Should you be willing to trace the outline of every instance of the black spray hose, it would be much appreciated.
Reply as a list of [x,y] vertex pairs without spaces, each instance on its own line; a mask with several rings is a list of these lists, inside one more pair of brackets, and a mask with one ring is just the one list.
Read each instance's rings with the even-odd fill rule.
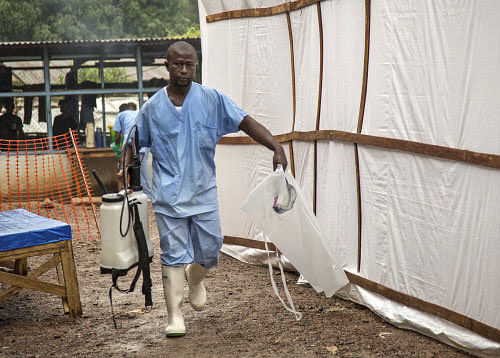
[[109,192],[105,185],[104,184],[96,170],[92,170],[92,172],[99,186],[103,189],[104,193],[104,194],[108,194]]
[[[128,172],[129,166],[125,167],[125,160],[127,153],[129,149],[128,143],[132,132],[135,130],[136,132],[134,144],[134,149],[132,154],[138,157],[137,151],[138,139],[137,126],[135,123],[130,130],[124,142],[125,143],[123,152],[122,153],[122,177],[124,189],[124,200],[121,211],[120,218],[120,233],[122,237],[125,237],[128,233],[133,216],[132,208],[129,203],[128,196]],[[125,205],[127,205],[129,214],[128,217],[127,229],[123,233],[122,224],[123,220],[123,216]]]

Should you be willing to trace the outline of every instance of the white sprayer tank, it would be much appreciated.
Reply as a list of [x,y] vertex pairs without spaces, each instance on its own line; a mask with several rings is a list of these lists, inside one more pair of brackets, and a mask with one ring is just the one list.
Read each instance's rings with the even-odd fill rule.
[[[123,219],[120,220],[122,208],[124,201],[123,191],[119,193],[104,194],[102,197],[102,203],[100,209],[101,233],[101,259],[100,261],[101,273],[111,273],[112,269],[119,270],[124,274],[131,268],[137,265],[139,261],[139,257],[136,239],[133,228],[133,220],[131,220],[130,227],[126,236],[122,237],[120,230],[120,221],[122,221],[122,233],[126,231],[128,220],[128,205],[125,205],[123,212]],[[127,195],[129,200],[137,199],[139,202],[139,213],[147,243],[149,258],[153,257],[154,250],[150,240],[149,233],[148,200],[147,196],[141,191],[137,191]]]

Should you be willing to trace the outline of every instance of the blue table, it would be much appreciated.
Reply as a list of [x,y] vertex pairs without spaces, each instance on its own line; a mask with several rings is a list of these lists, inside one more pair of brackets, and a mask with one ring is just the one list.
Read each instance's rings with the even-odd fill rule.
[[[57,295],[62,298],[65,312],[73,316],[82,315],[82,310],[72,246],[71,225],[52,219],[42,217],[23,209],[18,209],[10,211],[0,212],[0,261],[6,261],[15,260],[14,273],[0,271],[0,282],[11,285],[11,287],[0,293],[0,302],[15,295],[22,289],[33,289]],[[53,253],[51,257],[28,273],[26,260],[30,257],[41,256]],[[54,283],[38,280],[39,277],[52,268],[57,270],[58,283]]]
[[71,227],[67,224],[56,220],[43,217],[23,209],[16,209],[16,210],[0,212],[0,251],[5,251],[35,246],[66,240],[71,240]]

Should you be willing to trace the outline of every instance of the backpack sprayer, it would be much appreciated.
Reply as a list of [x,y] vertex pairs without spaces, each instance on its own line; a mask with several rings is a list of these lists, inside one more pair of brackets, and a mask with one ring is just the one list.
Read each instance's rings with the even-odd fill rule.
[[[93,173],[99,185],[103,188],[105,193],[102,197],[102,204],[100,208],[101,232],[101,255],[100,266],[102,274],[112,274],[112,285],[109,290],[109,294],[114,326],[117,328],[112,305],[112,289],[114,288],[120,292],[125,293],[133,292],[141,273],[143,277],[142,292],[145,297],[145,308],[153,306],[151,289],[152,285],[150,274],[150,265],[153,255],[153,247],[149,238],[148,197],[143,193],[140,181],[140,174],[141,158],[138,151],[138,136],[136,132],[135,139],[132,143],[132,162],[125,168],[125,160],[122,161],[123,184],[125,189],[119,193],[109,193],[94,169]],[[136,266],[138,267],[129,289],[122,289],[118,287],[118,278],[127,275],[128,271]],[[125,159],[130,147],[126,144],[123,153]],[[125,143],[127,143],[133,130],[137,131],[135,124],[129,133]],[[133,230],[129,230],[132,222]],[[130,182],[127,181],[130,173]]]

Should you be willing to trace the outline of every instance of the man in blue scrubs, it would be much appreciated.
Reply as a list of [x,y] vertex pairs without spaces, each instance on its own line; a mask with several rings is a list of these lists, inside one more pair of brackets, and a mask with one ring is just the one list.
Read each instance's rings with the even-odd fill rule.
[[[152,201],[160,237],[162,272],[164,291],[168,313],[167,337],[182,336],[186,333],[181,309],[184,293],[184,266],[188,264],[186,271],[189,288],[188,299],[195,310],[203,310],[206,300],[206,292],[203,281],[208,270],[217,265],[223,240],[220,227],[218,207],[214,157],[216,144],[223,135],[242,130],[256,141],[274,152],[273,161],[274,168],[279,164],[286,168],[287,160],[283,149],[268,130],[256,121],[224,94],[214,89],[193,82],[197,64],[196,50],[188,43],[180,41],[171,45],[167,51],[165,64],[170,76],[169,84],[150,98],[140,110],[136,120],[140,147],[149,147],[153,157],[153,176]],[[131,150],[127,150],[126,164],[130,163]]]

